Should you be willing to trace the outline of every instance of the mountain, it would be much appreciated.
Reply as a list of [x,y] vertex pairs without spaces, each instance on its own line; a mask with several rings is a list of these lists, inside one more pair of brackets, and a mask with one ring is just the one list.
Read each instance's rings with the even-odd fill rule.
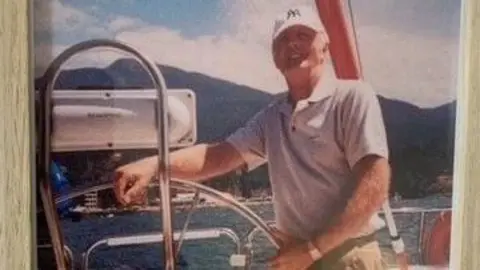
[[[397,192],[406,197],[417,197],[427,195],[430,186],[434,183],[437,176],[446,173],[451,173],[453,152],[454,134],[455,102],[447,104],[434,108],[423,109],[402,101],[394,100],[378,96],[384,117],[391,156],[393,175],[392,193]],[[255,89],[195,72],[189,72],[169,66],[159,65],[168,89],[189,88],[195,92],[197,100],[198,134],[198,142],[210,142],[224,138],[244,123],[258,111],[270,102],[275,96]],[[137,61],[130,59],[119,59],[106,68],[83,68],[61,72],[55,84],[54,89],[80,89],[97,88],[116,89],[153,88],[150,78],[143,67]],[[249,184],[253,189],[267,187],[266,168],[262,167],[247,176]],[[78,155],[64,154],[62,160],[67,163],[78,166]],[[43,88],[44,78],[36,78],[36,88]],[[85,174],[84,169],[80,167],[74,170],[79,174],[87,175],[91,178],[89,173]],[[138,158],[139,153],[134,153],[126,159],[131,160]],[[217,187],[226,188],[224,183],[214,183]],[[102,172],[106,169],[96,168]]]
[[449,103],[432,109],[423,109],[404,102],[389,99],[379,96],[380,103],[385,121],[389,146],[393,177],[392,190],[397,192],[404,197],[421,197],[429,194],[430,187],[437,181],[437,177],[443,175],[451,175],[453,170],[454,141],[455,129],[455,116],[456,102]]

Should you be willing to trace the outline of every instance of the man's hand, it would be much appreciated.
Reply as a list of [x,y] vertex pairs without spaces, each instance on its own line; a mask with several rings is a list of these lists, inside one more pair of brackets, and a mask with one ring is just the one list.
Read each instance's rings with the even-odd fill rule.
[[302,242],[291,245],[280,250],[278,254],[269,261],[269,269],[274,270],[305,270],[309,268],[314,262],[310,255],[307,243]]
[[278,229],[274,226],[272,226],[272,232],[274,237],[280,245],[277,255],[269,260],[270,264],[270,269],[274,270],[293,269],[291,270],[300,269],[306,269],[312,262],[312,260],[309,253],[307,244],[303,241],[294,237],[289,234]]
[[[170,177],[199,182],[211,179],[230,172],[241,167],[244,163],[242,157],[233,146],[226,142],[220,142],[222,143],[200,144],[178,150],[170,154],[169,171]],[[123,205],[127,205],[135,203],[140,203],[144,202],[146,189],[150,181],[156,174],[158,163],[158,156],[152,156],[123,166],[117,169],[114,182],[116,199]]]
[[281,231],[274,226],[271,226],[272,231],[271,231],[275,239],[276,239],[280,246],[280,252],[285,249],[293,245],[300,243],[300,240],[282,231]]
[[141,204],[145,201],[146,189],[150,181],[156,174],[156,157],[153,157],[140,160],[123,166],[118,168],[115,173],[114,188],[116,198],[122,205]]

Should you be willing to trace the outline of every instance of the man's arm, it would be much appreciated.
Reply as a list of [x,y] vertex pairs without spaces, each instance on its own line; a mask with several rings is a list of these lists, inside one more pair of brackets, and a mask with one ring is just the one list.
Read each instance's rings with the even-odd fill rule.
[[372,216],[379,210],[384,202],[388,198],[388,194],[390,179],[390,167],[386,158],[370,155],[363,158],[354,166],[353,171],[358,184],[357,188],[348,202],[344,212],[336,220],[329,229],[312,241],[315,246],[319,249],[322,254],[327,253],[348,239],[358,234],[360,229],[367,225]]
[[345,146],[346,158],[351,168],[356,184],[356,189],[350,198],[343,213],[336,217],[326,232],[315,239],[318,248],[324,253],[329,251],[351,237],[358,235],[359,231],[367,225],[374,213],[380,209],[388,196],[391,173],[388,161],[388,147],[381,109],[375,93],[368,84],[362,84],[358,89],[350,91],[346,97],[343,105],[342,124],[344,132],[342,137]]
[[[201,144],[173,152],[170,156],[170,165],[168,169],[171,177],[194,181],[203,181],[229,172],[238,168],[244,164],[243,159],[237,150],[228,142],[222,142],[217,144]],[[122,166],[116,170],[115,185],[115,194],[119,202],[126,205],[135,202],[143,202],[146,188],[155,175],[158,166],[158,156],[156,155]]]
[[[239,153],[230,143],[224,141],[219,143],[205,144],[200,144],[178,150],[171,153],[169,157],[169,170],[171,178],[179,178],[185,180],[202,182],[202,181],[225,174],[241,167],[244,163],[243,159]],[[120,168],[116,171],[129,171],[132,166],[135,168],[140,167],[146,171],[152,171],[153,175],[158,163],[158,156],[155,155],[133,163]]]
[[192,147],[179,150],[172,153],[170,161],[170,172],[172,177],[193,181],[203,181],[228,173],[241,167],[244,163],[243,159],[239,153],[230,143],[225,141],[215,144],[200,144]]
[[[170,173],[173,178],[177,178],[194,181],[203,181],[214,177],[219,176],[246,165],[248,171],[263,164],[266,160],[266,156],[264,128],[266,119],[265,110],[259,112],[243,126],[220,143],[208,144],[199,144],[191,147],[178,150],[170,154]],[[152,156],[141,162],[151,168],[156,168],[158,156]]]
[[[222,175],[246,165],[250,170],[264,161],[265,153],[263,131],[265,115],[263,110],[249,121],[246,125],[235,132],[224,141],[213,144],[199,144],[191,147],[178,150],[170,154],[169,159],[169,168],[161,168],[169,171],[171,177],[200,182]],[[158,156],[152,156],[133,163],[128,164],[117,169],[117,175],[115,178],[115,193],[118,200],[123,204],[128,204],[134,201],[141,200],[147,186],[156,173],[158,166]]]

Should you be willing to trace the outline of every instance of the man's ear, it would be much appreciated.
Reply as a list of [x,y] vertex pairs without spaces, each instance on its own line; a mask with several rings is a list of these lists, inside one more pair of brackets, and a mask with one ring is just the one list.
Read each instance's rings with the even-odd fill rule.
[[323,47],[322,46],[322,51],[324,54],[328,54],[329,50],[329,43],[325,43]]
[[328,61],[330,57],[329,50],[329,45],[330,44],[326,43],[320,48],[320,50],[322,57],[322,58],[324,62]]

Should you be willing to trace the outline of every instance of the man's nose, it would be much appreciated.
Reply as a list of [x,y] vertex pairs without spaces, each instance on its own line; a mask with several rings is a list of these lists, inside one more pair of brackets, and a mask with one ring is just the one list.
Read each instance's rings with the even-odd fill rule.
[[298,50],[300,47],[300,43],[296,40],[292,40],[288,42],[288,46],[289,48]]

